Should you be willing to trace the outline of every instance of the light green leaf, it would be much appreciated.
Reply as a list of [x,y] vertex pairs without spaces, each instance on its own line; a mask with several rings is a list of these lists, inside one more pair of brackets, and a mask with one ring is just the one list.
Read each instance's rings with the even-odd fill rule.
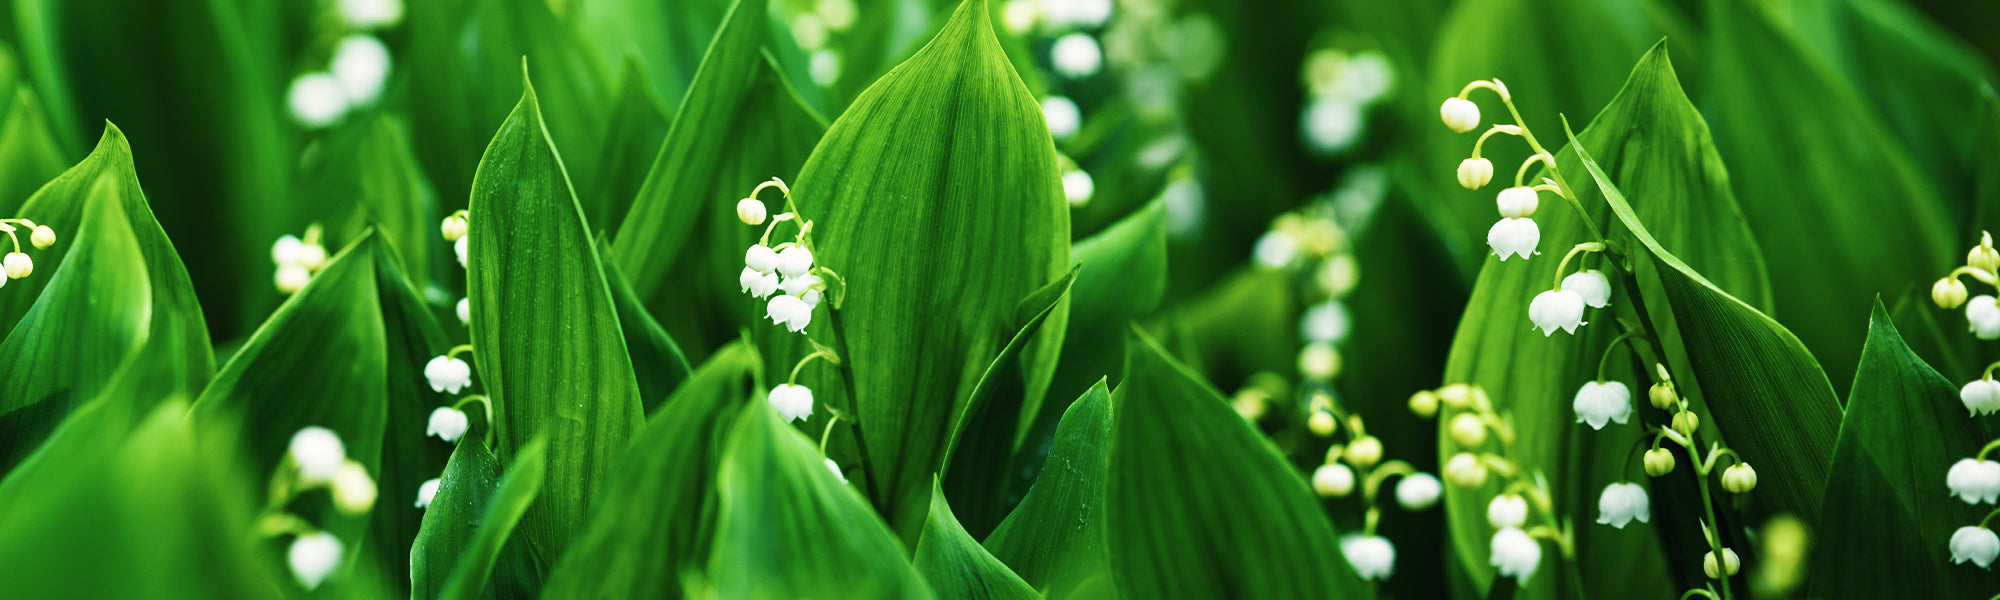
[[[805,217],[815,221],[812,240],[819,264],[836,272],[849,283],[844,304],[822,325],[809,330],[817,341],[841,351],[854,396],[850,401],[840,386],[824,385],[831,406],[851,406],[866,434],[866,490],[906,542],[914,541],[926,517],[930,482],[943,465],[952,432],[981,373],[1012,336],[1017,302],[1068,270],[1069,214],[1060,193],[1054,150],[1037,103],[1016,76],[998,44],[981,0],[968,0],[929,45],[871,86],[833,125],[804,168],[792,192]],[[1031,422],[1039,407],[1066,327],[1067,307],[1058,305],[1038,340],[1024,351],[1026,388],[1020,421]]]
[[367,126],[354,153],[356,164],[352,175],[357,209],[343,239],[359,239],[361,231],[373,226],[393,250],[402,270],[406,270],[411,281],[428,284],[433,249],[439,234],[438,221],[433,212],[436,201],[402,125],[383,115]]
[[437,494],[425,512],[424,525],[412,550],[411,573],[413,597],[464,600],[476,598],[527,598],[536,596],[542,577],[527,539],[512,535],[540,488],[545,468],[545,445],[538,440],[527,444],[502,476],[502,466],[476,435],[463,436],[443,474]]
[[[383,431],[381,468],[375,473],[379,491],[376,514],[371,520],[372,535],[368,537],[383,577],[397,593],[406,592],[411,579],[404,576],[410,564],[410,552],[424,516],[408,504],[416,498],[420,484],[444,471],[451,452],[449,445],[426,434],[430,412],[452,401],[429,388],[421,370],[431,358],[447,351],[452,345],[384,239],[372,253],[383,329],[387,421]],[[487,428],[492,425],[476,404],[464,408]]]
[[[668,335],[629,287],[615,265],[608,260],[601,263],[616,308],[645,413],[654,415],[683,382],[690,377],[691,368],[676,342]],[[599,257],[608,256],[611,248],[599,238]]]
[[1110,395],[1102,378],[1066,409],[1055,431],[1052,449],[1027,495],[985,540],[983,545],[1023,579],[1052,598],[1067,597],[1091,577],[1107,577],[1108,551],[1105,530],[1105,495],[1106,469],[1112,426]]
[[[1076,243],[1071,250],[1074,262],[1083,265],[1072,293],[1071,312],[1062,357],[1050,389],[1057,399],[1066,398],[1103,378],[1115,383],[1121,380],[1126,324],[1157,309],[1166,291],[1168,273],[1164,202],[1149,203],[1096,234]],[[1037,415],[1043,423],[1042,432],[1053,426],[1066,407],[1051,405]]]
[[[1870,111],[1861,95],[1824,61],[1806,50],[1793,32],[1779,27],[1762,6],[1736,0],[1709,0],[1707,20],[1714,28],[1705,58],[1713,65],[1706,88],[1716,94],[1710,103],[1718,144],[1733,168],[1735,186],[1752,229],[1767,253],[1776,301],[1774,315],[1798,334],[1834,381],[1849,381],[1862,341],[1862,328],[1828,326],[1853,320],[1876,293],[1904,288],[1914,279],[1946,272],[1956,257],[1953,228],[1934,189],[1886,125]],[[1883,199],[1896,199],[1895,209],[1884,209]]]
[[619,231],[636,194],[645,180],[651,162],[660,152],[671,126],[665,107],[654,92],[638,57],[627,55],[621,91],[608,123],[602,148],[596,156],[598,174],[583,202],[587,220],[600,230],[610,232]]
[[529,439],[544,438],[548,448],[548,478],[523,524],[523,532],[543,561],[557,557],[580,526],[594,496],[643,419],[643,408],[613,300],[569,177],[544,125],[533,87],[528,85],[519,105],[495,135],[474,180],[470,211],[468,288],[471,305],[475,371],[495,405],[501,460],[511,460]]
[[763,363],[746,344],[727,346],[700,368],[635,437],[584,530],[552,571],[541,597],[553,600],[568,598],[681,598],[683,574],[703,571],[711,551],[718,508],[716,475],[733,422],[746,404],[760,401],[752,396],[752,377]]
[[1136,328],[1128,344],[1127,379],[1112,395],[1114,421],[1106,488],[1111,570],[1123,595],[1136,598],[1357,598],[1370,593],[1340,553],[1339,544],[1312,491],[1270,442],[1231,409],[1221,395]]
[[915,551],[914,564],[933,590],[946,597],[983,600],[996,599],[1038,599],[1043,597],[970,536],[953,515],[941,486],[934,486],[930,514]]
[[1016,472],[1011,463],[1026,432],[1011,426],[1021,419],[1026,392],[1032,385],[1025,372],[1021,352],[1031,344],[1050,315],[1056,311],[1071,290],[1079,269],[1073,267],[1068,275],[1045,286],[1022,300],[1016,311],[1016,320],[1026,320],[981,376],[970,396],[949,442],[946,454],[946,472],[940,488],[950,488],[952,496],[959,497],[972,531],[985,536],[1003,518],[1009,489]]
[[[575,3],[571,17],[600,55],[607,57],[634,56],[642,59],[627,66],[643,67],[649,94],[678,103],[697,75],[703,56],[732,3],[727,0],[690,0],[668,3],[645,0],[588,0]],[[628,95],[634,82],[628,71],[626,82]]]
[[1878,299],[1871,315],[1869,332],[1834,450],[1831,475],[1825,487],[1823,522],[1834,526],[1816,528],[1812,559],[1806,570],[1811,578],[1809,593],[1817,596],[1866,597],[1990,597],[2000,589],[1992,578],[1968,565],[1952,565],[1948,542],[1959,527],[1975,525],[1987,511],[1946,494],[1946,471],[1958,460],[1971,457],[1986,438],[1959,400],[1957,386],[1919,359],[1902,338]]
[[708,574],[716,595],[725,598],[794,598],[832,594],[860,598],[929,598],[933,595],[905,557],[907,552],[896,536],[849,484],[834,476],[811,441],[786,424],[765,401],[749,401],[730,433],[717,479],[720,512]]
[[67,161],[54,137],[49,118],[35,94],[26,85],[16,85],[10,106],[6,110],[5,122],[0,124],[0,214],[12,214],[40,187],[64,171]]

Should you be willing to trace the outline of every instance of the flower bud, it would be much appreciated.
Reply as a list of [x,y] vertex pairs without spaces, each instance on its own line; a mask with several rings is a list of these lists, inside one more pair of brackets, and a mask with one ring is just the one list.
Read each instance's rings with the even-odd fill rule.
[[1399,482],[1395,492],[1398,502],[1405,510],[1414,511],[1424,510],[1436,504],[1442,492],[1440,482],[1435,476],[1420,472],[1405,476]]
[[1408,404],[1411,412],[1422,418],[1432,418],[1438,413],[1440,398],[1436,393],[1429,390],[1422,390],[1412,395]]
[[1672,419],[1671,424],[1672,429],[1681,434],[1682,436],[1692,438],[1694,431],[1699,427],[1699,418],[1692,410],[1683,410],[1676,413]]
[[1972,248],[1968,253],[1966,265],[1978,269],[1991,273],[2000,270],[2000,250],[1996,250],[1992,244],[1990,233],[1982,232],[1981,244]]
[[1308,428],[1314,435],[1322,437],[1332,435],[1337,425],[1335,417],[1328,412],[1321,410],[1315,410],[1308,418]]
[[1663,410],[1674,410],[1678,397],[1676,389],[1670,381],[1660,381],[1652,386],[1649,391],[1649,398],[1653,407]]
[[1463,383],[1454,383],[1437,390],[1438,397],[1445,406],[1455,409],[1464,409],[1471,398],[1472,387]]
[[1489,503],[1487,510],[1487,517],[1491,525],[1496,528],[1518,528],[1523,526],[1527,520],[1529,508],[1525,499],[1517,494],[1503,494],[1494,497]]
[[1757,478],[1755,470],[1747,463],[1740,462],[1725,469],[1721,479],[1723,488],[1729,492],[1739,494],[1748,492],[1756,486]]
[[1940,308],[1947,309],[1955,309],[1964,304],[1968,298],[1969,293],[1965,285],[1955,277],[1945,277],[1934,283],[1931,292],[1931,297]]
[[377,488],[375,483],[360,463],[350,459],[345,461],[336,472],[330,486],[336,508],[343,513],[350,515],[358,515],[366,513],[372,506],[377,494]]
[[1379,462],[1383,454],[1383,448],[1381,442],[1373,436],[1363,436],[1350,442],[1344,453],[1345,459],[1356,467],[1364,469],[1370,468]]
[[1480,448],[1486,438],[1486,426],[1479,416],[1469,413],[1459,413],[1451,419],[1449,432],[1451,437],[1461,448],[1469,450]]
[[1341,357],[1332,344],[1321,342],[1313,342],[1302,348],[1298,356],[1298,368],[1301,375],[1309,380],[1320,381],[1330,380],[1338,375],[1342,364]]
[[448,242],[456,242],[465,236],[469,228],[469,222],[465,216],[455,213],[445,218],[441,223],[440,228],[443,238]]
[[1497,203],[1499,214],[1505,218],[1524,218],[1533,215],[1538,207],[1538,193],[1530,187],[1524,186],[1515,186],[1504,189],[1498,194]]
[[1467,99],[1456,97],[1451,97],[1443,101],[1440,108],[1440,114],[1442,122],[1453,131],[1460,133],[1467,132],[1477,127],[1480,121],[1480,112],[1478,106]]
[[1671,472],[1675,466],[1676,460],[1671,452],[1664,448],[1655,448],[1645,452],[1642,459],[1645,471],[1651,477],[1661,477]]
[[762,225],[767,217],[767,209],[763,201],[753,198],[743,198],[737,203],[735,208],[738,218],[747,225]]
[[1487,468],[1475,455],[1469,452],[1461,452],[1452,456],[1445,465],[1444,473],[1446,481],[1454,485],[1464,488],[1476,488],[1481,486],[1485,483],[1487,476]]
[[42,225],[38,225],[33,228],[30,240],[32,245],[38,249],[46,249],[53,245],[57,240],[56,234],[51,228]]
[[1383,580],[1389,578],[1394,572],[1395,552],[1394,547],[1388,539],[1375,535],[1349,535],[1342,538],[1341,543],[1342,554],[1360,577],[1364,580]]
[[4,259],[0,261],[3,265],[6,276],[10,279],[21,279],[33,274],[33,261],[26,253],[16,251],[6,254]]
[[1519,583],[1525,584],[1537,568],[1541,557],[1541,548],[1534,538],[1519,528],[1503,528],[1495,534],[1490,543],[1490,563],[1501,577],[1515,577]]
[[471,314],[470,310],[469,297],[460,299],[456,304],[456,314],[462,325],[469,326]]
[[296,264],[288,264],[279,267],[274,276],[274,284],[281,293],[289,294],[297,292],[308,284],[312,277],[311,272],[303,266]]
[[1316,469],[1312,478],[1313,487],[1318,494],[1324,497],[1343,497],[1352,492],[1355,482],[1355,477],[1353,472],[1348,466],[1339,464],[1325,464]]
[[1467,189],[1476,190],[1488,184],[1492,177],[1494,170],[1493,164],[1487,158],[1469,158],[1463,160],[1457,170],[1457,178],[1460,185]]
[[1716,555],[1713,551],[1705,554],[1703,564],[1704,573],[1711,579],[1719,579],[1724,575],[1723,570],[1729,576],[1735,576],[1740,571],[1740,560],[1737,554],[1728,548],[1723,548],[1720,569]]

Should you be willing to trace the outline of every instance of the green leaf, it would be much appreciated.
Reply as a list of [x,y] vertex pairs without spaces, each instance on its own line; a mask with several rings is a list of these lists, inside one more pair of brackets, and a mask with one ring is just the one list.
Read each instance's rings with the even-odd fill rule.
[[1646,299],[1652,322],[1673,324],[1662,328],[1661,335],[1678,334],[1681,344],[1668,343],[1665,358],[1680,392],[1708,410],[1712,422],[1740,456],[1768,472],[1785,474],[1767,479],[1755,494],[1773,510],[1791,512],[1810,524],[1819,524],[1820,505],[1842,409],[1818,361],[1789,330],[1706,280],[1649,234],[1620,191],[1586,150],[1572,138],[1571,146],[1613,210],[1641,245],[1634,249],[1640,281],[1657,279],[1660,295]]
[[737,344],[726,347],[709,360],[636,435],[585,528],[552,571],[542,598],[680,598],[682,575],[703,570],[711,551],[718,508],[716,476],[732,424],[744,405],[752,402],[752,377],[763,363],[747,345]]
[[1049,598],[1060,598],[1080,589],[1081,583],[1095,576],[1107,576],[1108,550],[1105,535],[1105,491],[1107,459],[1112,432],[1111,399],[1102,378],[1065,410],[1054,436],[1053,446],[1036,480],[1020,503],[985,540],[984,546],[1029,584],[1048,593]]
[[[670,4],[645,0],[591,0],[574,4],[572,19],[584,33],[583,37],[596,47],[600,55],[608,57],[631,56],[644,58],[627,64],[645,69],[649,94],[678,103],[696,76],[705,51],[732,4],[727,0],[689,0]],[[632,82],[628,69],[627,83],[629,95]]]
[[953,515],[941,486],[934,486],[930,513],[915,552],[914,564],[933,590],[946,597],[987,600],[1016,598],[1037,599],[1043,597],[970,536]]
[[[676,343],[658,323],[631,289],[613,262],[603,261],[602,267],[617,313],[645,413],[654,415],[684,381],[689,378],[691,369],[686,358]],[[599,256],[607,256],[611,249],[599,239]]]
[[1957,386],[1919,359],[1902,338],[1878,299],[1871,315],[1869,333],[1834,449],[1831,475],[1825,487],[1823,523],[1840,525],[1817,528],[1809,567],[1811,594],[1852,597],[1989,597],[2000,590],[1992,578],[1968,565],[1952,565],[1947,543],[1958,528],[1976,524],[1987,511],[1945,494],[1946,472],[1957,460],[1970,457],[1986,438],[1959,401]]
[[469,215],[470,229],[468,282],[475,363],[497,413],[498,455],[509,461],[530,439],[546,439],[549,475],[522,527],[538,556],[548,560],[560,555],[630,437],[643,421],[643,407],[612,297],[593,242],[560,157],[543,124],[533,87],[528,85],[519,105],[495,135],[474,180]]
[[410,567],[414,598],[439,598],[457,600],[477,598],[534,598],[540,586],[539,560],[525,539],[511,536],[540,489],[545,467],[545,445],[538,440],[525,446],[503,476],[500,463],[476,435],[463,436],[441,478],[439,489],[425,513],[423,527],[412,550]]
[[1364,598],[1369,592],[1340,553],[1339,544],[1312,491],[1267,439],[1238,416],[1221,395],[1136,328],[1127,351],[1126,381],[1112,395],[1114,421],[1106,488],[1111,570],[1123,595],[1136,598]]
[[[1714,27],[1706,57],[1713,66],[1707,88],[1717,94],[1710,104],[1718,144],[1733,167],[1735,186],[1751,226],[1767,253],[1776,301],[1774,315],[1798,334],[1834,381],[1849,381],[1863,337],[1861,328],[1827,326],[1852,320],[1878,292],[1903,288],[1921,274],[1943,274],[1955,260],[1953,228],[1935,190],[1885,124],[1869,110],[1861,95],[1825,62],[1805,49],[1792,31],[1779,28],[1763,7],[1734,0],[1709,0],[1707,21]],[[1882,208],[1883,199],[1897,199],[1894,210]]]
[[[1121,381],[1125,324],[1156,309],[1165,295],[1168,274],[1164,202],[1150,202],[1105,229],[1073,245],[1072,259],[1083,266],[1072,292],[1071,312],[1062,355],[1051,389],[1058,399],[1085,389],[1098,380]],[[1038,417],[1051,428],[1066,406],[1049,406]]]
[[383,235],[412,282],[430,283],[431,249],[435,247],[439,229],[431,209],[436,201],[402,126],[386,116],[376,118],[366,129],[355,152],[354,192],[358,198],[356,217],[347,229],[346,239],[359,239],[359,232],[373,226],[379,235]]
[[[383,330],[387,417],[383,433],[382,460],[376,478],[379,489],[377,513],[371,522],[370,546],[379,559],[379,570],[397,593],[407,592],[410,579],[403,575],[411,564],[410,552],[421,526],[423,514],[402,503],[414,501],[422,482],[438,476],[445,468],[452,450],[443,442],[429,438],[427,428],[430,413],[451,400],[430,389],[421,369],[431,358],[443,353],[452,345],[384,239],[372,252]],[[481,411],[477,412],[487,428],[492,426]]]
[[585,201],[586,219],[600,230],[610,232],[618,231],[646,177],[651,162],[659,153],[670,130],[667,112],[648,81],[640,58],[627,54],[621,93],[608,123],[602,149],[597,155],[598,174]]
[[6,110],[4,123],[0,123],[0,214],[13,214],[36,190],[64,171],[67,161],[54,136],[48,116],[34,93],[26,85],[16,85],[10,105]]
[[[845,301],[824,326],[809,330],[817,341],[842,351],[853,399],[838,386],[823,386],[830,406],[851,406],[866,434],[867,487],[875,504],[907,543],[915,540],[927,515],[929,486],[943,464],[954,428],[981,373],[1013,333],[1016,305],[1028,294],[1063,275],[1070,263],[1068,210],[1060,193],[1054,149],[1036,103],[1010,67],[980,0],[968,0],[930,44],[871,86],[833,125],[804,168],[792,192],[805,217],[814,221],[813,241],[818,263],[849,281]],[[1020,421],[1031,422],[1040,405],[1066,325],[1067,307],[1058,307],[1038,340],[1024,351],[1026,388]]]
[[928,598],[933,595],[905,557],[907,552],[895,535],[851,486],[835,477],[812,442],[787,425],[765,401],[749,401],[730,433],[717,479],[720,511],[708,575],[717,596],[727,598],[792,598],[831,594],[863,598]]

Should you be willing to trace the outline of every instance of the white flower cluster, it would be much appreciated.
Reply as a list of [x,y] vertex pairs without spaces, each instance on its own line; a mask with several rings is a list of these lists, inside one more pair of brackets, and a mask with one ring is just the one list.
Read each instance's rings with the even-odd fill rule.
[[324,268],[328,260],[328,254],[321,242],[321,227],[316,223],[309,227],[303,240],[290,234],[280,237],[273,245],[271,256],[277,267],[274,283],[279,291],[286,294],[295,293],[309,283],[315,273]]
[[[472,367],[456,355],[473,350],[470,345],[461,345],[428,361],[424,369],[424,377],[435,392],[455,395],[471,386]],[[457,443],[470,429],[469,417],[460,407],[471,402],[478,402],[487,408],[486,427],[494,427],[490,399],[482,395],[472,395],[459,399],[454,405],[437,407],[428,416],[425,435],[437,437],[446,443]],[[441,480],[433,477],[420,485],[413,507],[426,510],[440,488]]]
[[[1513,577],[1524,585],[1537,569],[1543,553],[1536,536],[1546,536],[1566,545],[1569,533],[1554,526],[1557,518],[1546,479],[1537,472],[1524,472],[1514,461],[1488,448],[1509,449],[1515,436],[1511,419],[1495,412],[1492,399],[1481,386],[1460,383],[1414,393],[1408,403],[1413,413],[1424,418],[1445,417],[1447,437],[1456,448],[1446,460],[1443,469],[1445,481],[1464,490],[1481,490],[1494,475],[1507,479],[1504,492],[1494,495],[1487,503],[1487,521],[1496,532],[1490,541],[1489,562],[1502,577]],[[1639,518],[1637,512],[1610,514],[1612,520]]]
[[57,240],[54,230],[44,225],[37,224],[30,219],[19,218],[17,219],[0,219],[0,232],[8,235],[13,244],[13,250],[0,259],[0,274],[5,274],[0,279],[0,287],[9,280],[26,278],[31,275],[34,269],[32,258],[22,250],[17,231],[24,228],[30,231],[30,244],[37,249],[46,249],[52,246]]
[[[1388,477],[1401,476],[1394,490],[1395,502],[1405,510],[1413,512],[1426,510],[1436,505],[1442,494],[1442,485],[1435,476],[1417,470],[1406,462],[1398,460],[1384,461],[1384,446],[1380,439],[1366,433],[1363,419],[1358,415],[1347,415],[1344,420],[1348,441],[1345,446],[1335,444],[1328,448],[1324,462],[1313,471],[1310,478],[1312,488],[1322,497],[1345,497],[1359,490],[1366,513],[1366,527],[1362,533],[1344,538],[1342,552],[1350,564],[1363,579],[1387,579],[1394,571],[1395,550],[1391,541],[1374,533],[1381,510],[1376,504],[1383,483]],[[1309,429],[1318,436],[1330,436],[1341,427],[1342,420],[1333,413],[1345,413],[1326,391],[1314,391],[1310,403]],[[1246,402],[1262,403],[1270,394],[1254,383],[1237,394],[1238,411],[1242,414]]]
[[[445,241],[453,244],[453,248],[458,264],[463,268],[468,267],[469,235],[469,213],[464,210],[459,210],[447,216],[440,224],[441,234]],[[459,299],[455,307],[456,314],[462,325],[469,326],[471,314],[469,297]]]
[[[1959,498],[1972,505],[2000,502],[2000,463],[1985,458],[1985,450],[1978,457],[1961,459],[1947,471],[1946,482],[1951,495]],[[2000,554],[2000,537],[1987,528],[1987,522],[1983,521],[1976,526],[1964,526],[1955,531],[1947,544],[1954,564],[1970,562],[1982,568],[1988,568]],[[1995,446],[1989,443],[1987,451]]]
[[1292,271],[1309,283],[1305,287],[1310,303],[1302,316],[1298,328],[1303,345],[1297,355],[1297,367],[1303,378],[1317,385],[1328,385],[1340,374],[1343,360],[1337,346],[1345,341],[1351,331],[1352,317],[1343,301],[1358,284],[1359,268],[1346,231],[1338,221],[1339,209],[1328,202],[1316,202],[1301,210],[1280,215],[1257,241],[1253,250],[1253,260],[1262,268]]
[[1988,286],[2000,286],[2000,279],[1996,279],[1996,273],[2000,273],[2000,249],[1995,249],[1990,232],[1982,232],[1980,244],[1969,250],[1966,263],[1935,283],[1932,288],[1932,300],[1941,307],[1948,310],[1964,306],[1969,331],[1982,340],[2000,339],[2000,299],[1987,293],[1967,299],[1969,292],[1958,276],[1969,275]]
[[[294,434],[287,446],[287,469],[278,475],[289,483],[273,486],[279,496],[272,498],[271,506],[283,508],[292,494],[324,487],[330,492],[333,506],[342,513],[353,516],[363,515],[372,508],[377,492],[376,484],[363,465],[347,456],[344,445],[337,434],[325,428],[314,426],[303,428]],[[296,524],[295,538],[287,551],[287,563],[301,586],[308,590],[314,589],[326,580],[338,566],[342,553],[342,544],[337,538],[325,532],[307,528],[299,517],[280,513],[266,515],[267,522]]]
[[[802,332],[811,322],[813,311],[822,301],[829,286],[823,276],[839,280],[831,270],[816,264],[810,237],[813,222],[804,220],[794,211],[787,211],[772,218],[762,239],[748,248],[745,254],[745,268],[738,274],[740,290],[757,298],[771,297],[766,306],[767,318],[793,332]],[[758,186],[751,194],[737,202],[736,210],[740,220],[749,225],[763,224],[767,212],[757,194],[767,187],[776,187],[784,194],[788,208],[790,204],[790,190],[779,180],[775,178]],[[774,247],[767,245],[773,229],[780,222],[801,221],[794,240]],[[772,296],[781,289],[784,293]]]
[[338,0],[342,31],[332,33],[339,36],[331,49],[326,69],[297,75],[287,90],[286,105],[294,121],[308,130],[324,129],[340,122],[344,117],[358,109],[372,105],[379,100],[391,72],[392,57],[388,47],[378,38],[369,32],[394,26],[400,22],[404,12],[401,0]]
[[1375,50],[1352,52],[1337,48],[1322,48],[1312,52],[1304,61],[1301,77],[1309,95],[1300,120],[1301,134],[1310,150],[1320,155],[1335,156],[1346,153],[1365,137],[1371,107],[1394,91],[1396,76],[1392,63],[1383,52]]

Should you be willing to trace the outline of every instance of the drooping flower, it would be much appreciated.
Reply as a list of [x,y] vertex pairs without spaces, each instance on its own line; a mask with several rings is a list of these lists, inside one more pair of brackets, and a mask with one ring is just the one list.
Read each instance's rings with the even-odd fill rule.
[[780,276],[773,272],[760,272],[751,267],[746,266],[739,275],[739,285],[741,290],[757,298],[763,298],[772,294],[781,286]]
[[1368,468],[1374,466],[1383,457],[1383,445],[1377,437],[1364,435],[1353,440],[1348,444],[1343,453],[1343,457],[1350,463],[1360,468]]
[[1592,381],[1584,384],[1576,394],[1573,403],[1573,409],[1577,416],[1577,422],[1589,424],[1593,430],[1600,430],[1608,423],[1614,421],[1620,424],[1627,423],[1633,411],[1630,391],[1624,383],[1617,381]]
[[1756,487],[1757,475],[1754,469],[1746,462],[1740,462],[1725,469],[1721,477],[1722,487],[1729,492],[1739,494],[1748,492]]
[[1306,311],[1301,320],[1300,331],[1302,338],[1309,342],[1337,343],[1346,338],[1351,328],[1351,317],[1346,307],[1339,301],[1329,300],[1315,305]]
[[753,245],[746,250],[745,263],[747,268],[758,273],[768,273],[779,267],[778,253],[762,243]]
[[1419,472],[1405,476],[1399,482],[1395,491],[1398,504],[1407,510],[1414,511],[1425,510],[1435,505],[1442,492],[1441,483],[1436,477],[1428,473]]
[[1513,186],[1500,191],[1496,202],[1500,216],[1507,218],[1525,218],[1534,214],[1538,207],[1538,193],[1532,188],[1525,186]]
[[1599,502],[1600,515],[1597,522],[1621,529],[1631,521],[1636,520],[1643,523],[1650,522],[1650,499],[1644,487],[1630,483],[1614,483],[1606,486],[1601,494]]
[[1499,529],[1490,542],[1490,564],[1496,568],[1499,575],[1515,577],[1519,583],[1526,584],[1538,567],[1542,552],[1538,543],[1522,529],[1511,527]]
[[293,80],[287,93],[287,106],[293,119],[307,129],[322,129],[339,121],[346,113],[349,107],[349,100],[339,78],[330,73],[317,72],[303,75]]
[[454,244],[454,252],[458,262],[462,268],[468,266],[469,235],[465,235],[460,237]]
[[1524,259],[1530,258],[1536,251],[1540,238],[1538,227],[1532,219],[1524,218],[1502,218],[1489,231],[1487,240],[1493,251],[1503,262],[1512,256],[1518,256]]
[[1565,277],[1562,281],[1561,287],[1566,290],[1573,290],[1583,297],[1586,305],[1593,308],[1603,308],[1607,306],[1611,293],[1609,281],[1602,271],[1594,270],[1580,270]]
[[1489,503],[1487,511],[1487,516],[1491,525],[1496,528],[1520,528],[1526,524],[1529,508],[1525,499],[1517,494],[1501,494],[1493,498]]
[[435,435],[446,442],[456,442],[469,428],[468,418],[466,414],[454,407],[444,406],[434,410],[429,417],[426,435]]
[[470,310],[469,298],[462,298],[456,304],[456,314],[462,325],[469,326],[470,318],[471,315]]
[[1931,292],[1933,300],[1939,307],[1947,310],[1957,308],[1966,302],[1969,293],[1965,285],[1955,277],[1947,277],[1939,280],[1934,284]]
[[1959,497],[1968,504],[1993,503],[2000,500],[2000,462],[1971,458],[1965,458],[1955,463],[1947,472],[1946,481],[1951,496]]
[[1494,168],[1490,160],[1483,158],[1469,158],[1463,160],[1457,170],[1457,178],[1460,185],[1465,188],[1475,190],[1487,185],[1491,180]]
[[828,458],[823,461],[828,470],[843,484],[847,484],[848,480],[839,466],[833,459]]
[[1948,543],[1953,563],[1960,564],[1971,562],[1983,569],[1988,568],[2000,554],[2000,537],[1990,530],[1983,527],[1973,526],[1964,526],[1955,531]]
[[813,406],[813,398],[811,390],[804,386],[786,383],[773,387],[768,394],[768,403],[787,421],[802,421],[810,418]]
[[1546,337],[1551,336],[1555,330],[1560,329],[1573,334],[1577,328],[1585,324],[1582,320],[1585,302],[1581,295],[1571,289],[1543,291],[1531,301],[1528,315],[1535,326],[1543,330]]
[[1467,132],[1477,127],[1480,121],[1480,110],[1476,104],[1464,98],[1450,97],[1443,101],[1440,108],[1440,114],[1442,122],[1455,132],[1462,133]]
[[0,261],[0,267],[4,267],[5,275],[10,279],[21,279],[31,275],[34,267],[31,257],[25,253],[16,251],[8,253]]
[[767,316],[775,323],[786,326],[791,332],[801,332],[811,322],[812,307],[798,297],[787,295],[776,295],[771,298],[767,305]]
[[2000,410],[2000,381],[1982,378],[1968,383],[1961,388],[1961,401],[1973,416],[1989,414]]
[[1395,561],[1395,552],[1393,544],[1386,538],[1375,535],[1349,535],[1342,538],[1341,543],[1342,554],[1360,577],[1365,580],[1385,580],[1393,574]]
[[465,361],[449,355],[440,355],[430,360],[425,366],[424,374],[434,391],[455,394],[469,385],[471,376],[471,368]]
[[788,295],[798,296],[814,286],[822,283],[818,276],[808,273],[804,275],[784,278],[779,287]]
[[441,485],[441,480],[436,478],[425,481],[420,485],[415,503],[415,508],[422,509],[427,509],[434,499]]
[[303,266],[296,264],[288,264],[279,267],[274,276],[274,284],[281,293],[290,294],[299,291],[309,283],[312,277],[311,272]]
[[342,552],[342,544],[331,535],[323,532],[313,532],[298,536],[289,547],[287,554],[288,564],[301,586],[308,590],[316,589],[338,566]]
[[[768,210],[763,201],[755,198],[743,198],[738,201],[735,207],[736,213],[740,221],[748,225],[763,225],[768,215]],[[761,244],[753,247],[761,247]]]
[[802,246],[793,245],[779,252],[777,256],[777,270],[786,277],[800,277],[806,275],[814,265],[814,257],[811,251]]
[[1671,452],[1665,448],[1655,448],[1644,452],[1643,459],[1644,469],[1649,476],[1656,477],[1664,476],[1672,471],[1676,464],[1676,460]]
[[377,495],[377,486],[362,464],[353,460],[345,460],[337,470],[330,486],[335,505],[341,512],[351,515],[363,514],[371,508]]
[[44,225],[36,225],[33,230],[30,239],[32,245],[38,249],[47,249],[57,241],[57,237],[53,229]]
[[299,430],[291,439],[288,445],[288,455],[299,468],[300,479],[310,484],[328,483],[332,480],[346,459],[344,446],[336,433],[323,427],[311,426]]
[[1736,575],[1740,569],[1740,557],[1729,548],[1721,548],[1722,556],[1719,564],[1715,552],[1711,551],[1705,554],[1703,562],[1704,573],[1711,579],[1720,579],[1724,573],[1730,576]]
[[1996,303],[1996,297],[1989,295],[1980,295],[1974,297],[1966,303],[1965,309],[1970,331],[1978,338],[1984,340],[2000,339],[2000,303]]
[[1319,495],[1329,497],[1343,497],[1352,492],[1355,482],[1355,478],[1352,470],[1348,466],[1340,464],[1323,464],[1314,471],[1312,478],[1312,484],[1315,490]]

